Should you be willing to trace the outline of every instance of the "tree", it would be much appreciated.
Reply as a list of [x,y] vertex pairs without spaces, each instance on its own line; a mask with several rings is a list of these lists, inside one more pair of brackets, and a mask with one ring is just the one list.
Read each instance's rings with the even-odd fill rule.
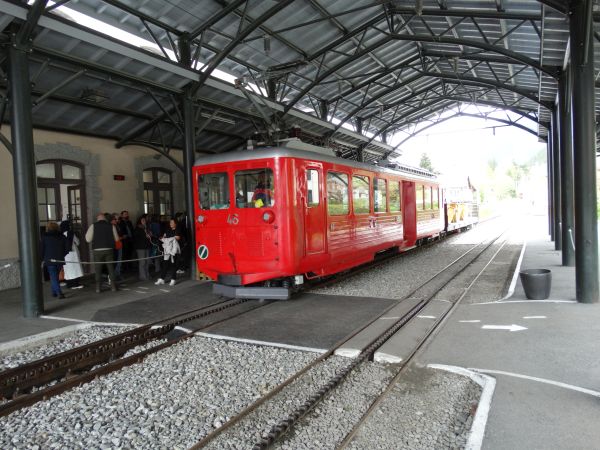
[[430,159],[427,153],[422,153],[420,162],[419,167],[427,170],[431,172],[435,172]]

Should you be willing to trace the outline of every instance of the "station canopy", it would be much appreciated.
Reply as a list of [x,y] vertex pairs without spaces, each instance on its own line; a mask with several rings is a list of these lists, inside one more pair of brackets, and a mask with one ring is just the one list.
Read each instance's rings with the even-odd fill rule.
[[[32,2],[0,0],[0,25],[6,43],[21,24],[28,20],[36,25],[29,57],[33,99],[33,121],[37,128],[117,139],[118,146],[143,145],[169,156],[170,150],[184,147],[180,98],[186,90],[195,100],[196,151],[214,154],[246,147],[248,139],[267,143],[291,136],[336,149],[341,156],[373,161],[400,154],[402,142],[420,131],[452,117],[474,115],[525,129],[545,141],[558,86],[557,78],[567,61],[569,36],[565,2],[558,0],[419,0],[415,1],[337,0],[77,0],[48,2],[38,21]],[[4,101],[2,121],[9,121]],[[6,53],[1,67],[6,71]],[[7,96],[5,80],[2,95]],[[594,12],[594,24],[600,16]],[[597,69],[600,56],[596,50]]]

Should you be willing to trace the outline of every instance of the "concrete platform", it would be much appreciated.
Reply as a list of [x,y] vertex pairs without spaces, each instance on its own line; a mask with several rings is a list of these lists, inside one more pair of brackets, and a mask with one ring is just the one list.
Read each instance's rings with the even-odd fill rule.
[[355,358],[375,339],[388,328],[398,319],[407,313],[419,303],[420,299],[412,298],[401,301],[373,323],[356,335],[347,341],[335,351],[335,355],[351,358]]
[[324,351],[348,336],[352,331],[365,325],[397,301],[387,299],[324,295],[305,292],[289,301],[277,301],[242,316],[214,326],[203,332],[209,336],[226,337],[234,340],[258,342],[269,345],[301,347],[318,351]]
[[389,340],[376,351],[373,358],[375,362],[390,363],[399,363],[406,360],[412,353],[418,344],[434,326],[438,319],[446,313],[452,306],[451,302],[434,301],[429,304],[409,323],[392,336]]
[[21,289],[14,289],[0,292],[0,342],[5,342],[70,325],[76,323],[94,321],[108,323],[145,323],[153,321],[195,308],[198,308],[219,300],[210,293],[210,284],[205,282],[196,282],[181,279],[176,286],[155,286],[152,281],[141,282],[133,278],[126,278],[120,285],[120,290],[114,293],[109,290],[104,290],[99,295],[95,293],[93,280],[88,280],[84,288],[76,290],[65,289],[66,299],[62,300],[51,297],[49,283],[44,283],[45,303],[45,315],[36,319],[26,319],[22,317]]
[[[441,364],[464,367],[496,378],[496,386],[491,403],[482,449],[596,449],[600,440],[600,429],[596,425],[600,412],[600,348],[597,343],[600,332],[600,304],[580,304],[575,302],[574,268],[560,266],[560,253],[554,250],[554,244],[546,237],[545,218],[529,218],[531,227],[521,264],[521,268],[550,268],[553,274],[553,284],[549,300],[528,301],[517,278],[512,295],[499,301],[490,301],[483,297],[479,303],[459,305],[438,334],[418,359],[419,364]],[[513,324],[523,328],[518,331],[510,331]]]

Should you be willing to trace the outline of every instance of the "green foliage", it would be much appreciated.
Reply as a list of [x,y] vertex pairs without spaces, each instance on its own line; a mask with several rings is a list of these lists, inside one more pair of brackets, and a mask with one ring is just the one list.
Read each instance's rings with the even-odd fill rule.
[[420,162],[419,166],[422,168],[427,170],[431,172],[434,172],[434,167],[433,169],[432,163],[427,153],[422,153]]
[[331,201],[328,204],[328,211],[329,215],[343,215],[348,214],[348,204],[332,204]]

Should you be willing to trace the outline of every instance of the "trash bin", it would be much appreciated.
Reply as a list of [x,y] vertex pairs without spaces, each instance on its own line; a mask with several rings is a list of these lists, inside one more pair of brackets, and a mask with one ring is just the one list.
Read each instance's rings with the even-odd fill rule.
[[520,272],[520,277],[527,299],[541,300],[548,298],[550,294],[552,277],[551,270],[547,269],[527,269]]

